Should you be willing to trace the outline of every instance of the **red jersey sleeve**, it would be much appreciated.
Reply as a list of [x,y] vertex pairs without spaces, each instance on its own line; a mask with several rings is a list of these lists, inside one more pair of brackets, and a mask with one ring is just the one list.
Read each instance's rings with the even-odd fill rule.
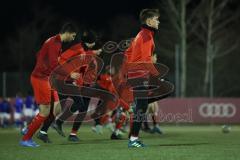
[[142,35],[140,39],[138,45],[139,45],[139,49],[138,53],[139,52],[141,56],[141,58],[140,58],[142,62],[148,63],[149,61],[151,64],[152,60],[151,58],[152,54],[154,45],[152,37],[149,35]]
[[84,50],[81,44],[82,43],[77,43],[79,44],[74,45],[64,52],[62,53],[59,59],[59,63],[62,64],[66,62],[68,60],[73,57],[81,54],[84,53]]
[[61,50],[61,46],[57,45],[49,45],[48,52],[49,53],[50,67],[49,65],[50,70],[53,70],[58,64],[58,57],[60,56]]
[[93,50],[88,50],[84,53],[91,55],[95,54]]

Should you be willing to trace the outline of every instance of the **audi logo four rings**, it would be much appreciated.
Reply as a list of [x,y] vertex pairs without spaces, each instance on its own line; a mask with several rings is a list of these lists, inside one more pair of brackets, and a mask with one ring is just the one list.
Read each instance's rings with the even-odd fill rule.
[[222,117],[228,118],[233,117],[236,113],[236,106],[234,104],[228,103],[204,103],[199,106],[199,114],[203,117],[209,117],[213,118],[217,117],[224,118]]

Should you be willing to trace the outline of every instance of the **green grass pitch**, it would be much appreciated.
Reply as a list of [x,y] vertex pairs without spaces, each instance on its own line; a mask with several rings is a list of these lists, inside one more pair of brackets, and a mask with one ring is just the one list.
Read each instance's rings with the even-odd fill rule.
[[[92,132],[90,126],[83,126],[79,133],[79,138],[82,140],[78,143],[72,143],[67,141],[67,138],[60,137],[53,129],[50,129],[49,136],[53,142],[52,144],[44,144],[34,137],[34,138],[41,146],[37,148],[25,148],[18,145],[21,136],[15,128],[4,129],[0,129],[0,160],[236,160],[240,159],[240,126],[232,126],[232,129],[230,133],[221,133],[221,126],[184,126],[178,125],[176,126],[161,126],[165,133],[162,135],[141,133],[141,138],[148,147],[144,148],[127,148],[127,134],[124,140],[113,141],[109,139],[110,135],[109,131],[105,129],[103,135],[98,135]],[[65,133],[70,132],[70,126],[64,126]]]

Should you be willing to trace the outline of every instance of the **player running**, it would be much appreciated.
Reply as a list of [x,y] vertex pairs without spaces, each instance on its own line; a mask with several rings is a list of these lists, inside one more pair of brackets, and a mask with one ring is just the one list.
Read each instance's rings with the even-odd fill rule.
[[22,138],[19,144],[26,147],[35,147],[40,146],[32,140],[32,135],[36,132],[49,115],[50,111],[50,104],[52,100],[54,103],[54,115],[58,115],[60,107],[59,103],[59,99],[56,91],[52,89],[50,85],[49,78],[51,73],[58,65],[58,57],[60,56],[62,48],[62,42],[68,42],[73,41],[76,35],[77,30],[75,26],[70,23],[66,23],[62,28],[59,34],[52,37],[45,41],[43,45],[37,55],[37,61],[34,69],[31,75],[31,82],[33,89],[36,102],[38,105],[40,110],[39,112],[28,126],[27,131]]
[[[160,17],[158,10],[152,9],[143,9],[140,14],[140,21],[142,25],[141,29],[140,31],[132,42],[129,48],[125,51],[125,55],[127,56],[127,61],[126,63],[129,67],[128,70],[133,69],[129,66],[132,64],[140,67],[140,71],[141,70],[141,66],[143,66],[143,64],[151,64],[153,63],[152,56],[154,49],[154,41],[153,37],[156,30],[157,31],[158,30],[159,20],[159,15]],[[139,133],[148,105],[148,99],[135,99],[135,103],[136,105],[134,110],[134,114],[132,120],[129,140],[128,147],[145,147],[145,146],[139,139]],[[158,75],[158,71],[153,67],[154,68],[148,69],[148,70],[150,74],[154,75]],[[143,86],[144,87],[137,89],[140,90],[145,90],[148,88]],[[142,73],[139,73],[138,77],[141,78],[144,76]],[[137,70],[135,67],[135,71]]]
[[[66,105],[66,98],[68,102],[71,101],[73,102],[70,108],[65,106],[65,108],[53,124],[51,123],[54,121],[54,117],[52,116],[46,121],[45,122],[43,126],[39,132],[37,137],[41,140],[46,143],[51,143],[51,142],[48,136],[47,132],[51,124],[52,124],[53,128],[57,130],[57,131],[61,136],[65,137],[65,135],[62,129],[62,124],[77,111],[82,114],[78,114],[75,117],[73,125],[72,130],[68,138],[69,141],[79,141],[79,138],[77,137],[77,133],[80,127],[85,116],[84,115],[87,111],[90,98],[86,97],[79,96],[63,95],[59,94],[59,96],[61,103],[65,103],[62,105]],[[62,54],[59,59],[61,65],[65,63],[67,61],[75,57],[78,57],[83,59],[87,55],[99,55],[101,51],[101,49],[97,50],[93,50],[94,46],[95,48],[97,38],[95,34],[92,30],[89,30],[84,32],[80,42],[79,41],[63,53]],[[82,86],[82,85],[89,86],[89,84],[85,82],[83,82],[83,76],[85,79],[87,78],[85,73],[86,73],[88,66],[82,66],[77,70],[71,73],[69,77],[67,78],[66,83],[71,85]],[[96,72],[94,69],[92,76]]]

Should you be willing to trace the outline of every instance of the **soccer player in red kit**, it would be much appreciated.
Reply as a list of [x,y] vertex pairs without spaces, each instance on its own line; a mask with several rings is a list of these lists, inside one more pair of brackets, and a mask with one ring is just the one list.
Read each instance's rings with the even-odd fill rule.
[[[90,98],[86,97],[70,95],[65,95],[59,94],[60,101],[64,101],[66,99],[70,99],[74,102],[71,107],[63,110],[56,120],[52,115],[47,121],[45,121],[37,136],[41,140],[46,143],[51,143],[49,138],[47,132],[52,123],[53,128],[57,130],[60,135],[65,136],[64,132],[62,130],[62,126],[63,122],[73,115],[74,112],[78,111],[81,113],[83,113],[87,111]],[[95,50],[94,49],[97,37],[93,31],[89,30],[90,31],[85,31],[81,37],[81,39],[79,42],[79,37],[77,37],[74,43],[70,48],[63,52],[59,58],[60,65],[64,65],[67,61],[73,58],[82,58],[82,61],[84,61],[84,57],[88,55],[92,55],[93,57],[100,54],[101,49]],[[70,76],[66,79],[65,83],[70,85],[81,86],[86,85],[84,86],[89,86],[89,83],[92,83],[93,80],[89,77],[89,73],[94,79],[94,76],[98,72],[94,70],[90,73],[91,72],[86,73],[88,66],[84,65],[75,71],[71,72]],[[79,141],[79,138],[77,136],[77,132],[81,126],[82,120],[81,118],[84,118],[83,114],[79,114],[74,120],[72,131],[68,137],[69,141]],[[54,119],[56,123],[53,123]]]
[[27,131],[20,142],[20,146],[31,147],[35,147],[40,146],[35,143],[32,139],[33,134],[37,131],[42,124],[49,115],[50,111],[50,104],[52,100],[54,103],[54,116],[58,113],[60,109],[58,96],[56,91],[52,89],[50,85],[49,78],[51,73],[58,65],[58,59],[61,53],[62,47],[62,42],[68,42],[73,41],[76,35],[77,30],[75,26],[70,23],[66,23],[62,28],[59,34],[52,37],[45,41],[43,45],[37,55],[37,61],[34,69],[31,75],[31,82],[33,89],[36,102],[38,105],[40,110],[39,112],[28,126]]
[[[128,71],[145,69],[145,71],[149,72],[150,75],[154,75],[155,76],[159,74],[156,68],[154,67],[152,59],[152,55],[154,50],[155,45],[154,44],[154,32],[157,31],[159,23],[159,14],[158,10],[152,9],[143,9],[141,12],[139,17],[142,25],[140,31],[130,45],[130,46],[125,52],[125,54],[127,58],[126,62],[127,68]],[[128,147],[142,147],[146,146],[140,141],[138,137],[142,122],[147,109],[148,103],[148,99],[135,99],[136,106],[134,110],[134,113],[133,120],[131,124],[130,137],[128,145]],[[145,76],[143,73],[139,72],[140,73],[136,72],[133,76],[141,78],[141,77]],[[146,87],[142,87],[142,90],[146,90]],[[146,68],[143,67],[146,66]]]
[[[121,134],[123,133],[119,130],[123,127],[122,126],[126,119],[126,115],[127,114],[123,113],[129,111],[130,107],[129,107],[128,103],[124,102],[127,100],[125,99],[123,100],[122,98],[124,93],[123,88],[121,91],[120,88],[118,93],[112,81],[112,75],[113,77],[115,73],[114,68],[109,68],[111,67],[107,68],[106,67],[107,73],[100,75],[99,78],[98,82],[97,82],[100,88],[108,91],[113,94],[119,95],[119,98],[117,99],[119,104],[118,108],[117,108],[112,112],[112,116],[111,116],[114,121],[115,124],[116,122],[115,128],[110,129],[113,131],[111,137],[109,137],[113,140],[117,140],[122,139]],[[102,117],[101,117],[100,121],[106,121],[110,118],[109,114],[107,114]],[[128,94],[128,98],[132,95]],[[112,110],[110,107],[109,110]],[[97,131],[97,127],[96,125],[96,129]],[[107,105],[106,107],[108,107]]]

